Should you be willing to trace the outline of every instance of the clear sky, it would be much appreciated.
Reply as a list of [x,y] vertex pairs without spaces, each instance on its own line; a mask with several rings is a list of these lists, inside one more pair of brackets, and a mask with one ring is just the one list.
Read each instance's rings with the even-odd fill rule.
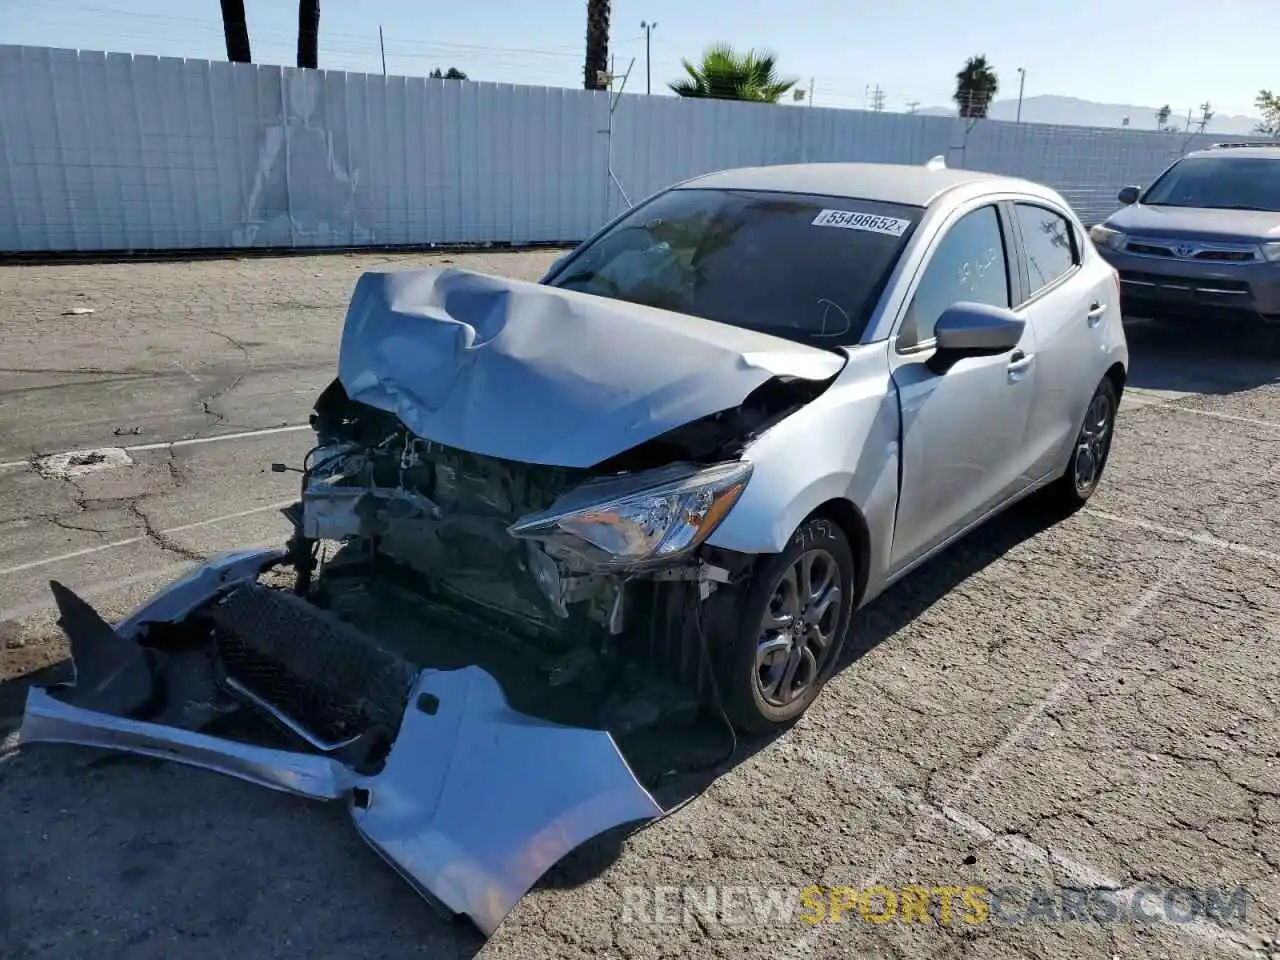
[[[870,3],[854,0],[794,0],[757,4],[736,0],[614,0],[611,49],[620,74],[633,56],[637,58],[628,91],[644,92],[646,56],[641,20],[657,21],[652,36],[652,84],[657,94],[679,73],[681,56],[694,58],[706,43],[721,40],[742,47],[769,47],[778,53],[783,72],[813,82],[815,106],[863,107],[869,86],[883,89],[885,110],[904,110],[912,100],[924,106],[948,105],[956,70],[972,54],[986,54],[1001,79],[1000,97],[1017,97],[1018,67],[1026,68],[1026,95],[1053,93],[1101,102],[1147,105],[1172,104],[1175,117],[1207,100],[1220,115],[1250,113],[1259,88],[1280,88],[1280,58],[1274,54],[1280,31],[1280,0],[905,0]],[[565,86],[581,85],[586,0],[321,0],[320,67],[380,72],[378,26],[384,30],[388,73],[414,75],[455,65],[474,79]],[[218,0],[0,0],[0,42],[218,59],[225,57]],[[288,64],[295,62],[296,0],[245,0],[254,61]]]

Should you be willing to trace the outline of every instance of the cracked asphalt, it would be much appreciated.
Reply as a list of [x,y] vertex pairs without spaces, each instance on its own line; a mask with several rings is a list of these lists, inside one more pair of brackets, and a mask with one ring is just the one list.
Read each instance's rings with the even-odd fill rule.
[[[628,957],[1124,958],[1280,957],[1280,359],[1264,360],[1247,339],[1132,325],[1133,369],[1105,482],[1085,511],[1053,524],[1033,502],[1014,509],[910,577],[857,616],[850,660],[800,724],[773,741],[745,743],[722,769],[684,784],[707,789],[667,819],[634,834],[594,842],[550,872],[486,944],[464,925],[441,920],[357,838],[341,809],[304,802],[192,769],[59,747],[13,748],[13,734],[29,682],[57,675],[65,658],[46,583],[60,579],[117,619],[196,560],[220,549],[278,542],[287,527],[276,511],[296,493],[296,474],[271,472],[272,461],[298,463],[309,442],[304,425],[311,401],[332,376],[344,306],[360,270],[442,262],[534,280],[555,252],[434,255],[332,255],[194,262],[0,267],[0,956],[9,957]],[[1155,919],[1075,920],[1059,905],[1021,922],[868,919],[852,905],[838,923],[754,912],[757,896],[820,886],[863,889],[878,884],[1010,891],[1110,888],[1123,903],[1142,895]],[[687,887],[703,896],[716,886],[721,910],[658,911],[654,889]],[[1217,919],[1187,906],[1244,888],[1248,906]],[[41,456],[116,447],[109,464]],[[1168,916],[1159,908],[1164,890],[1185,889]]]

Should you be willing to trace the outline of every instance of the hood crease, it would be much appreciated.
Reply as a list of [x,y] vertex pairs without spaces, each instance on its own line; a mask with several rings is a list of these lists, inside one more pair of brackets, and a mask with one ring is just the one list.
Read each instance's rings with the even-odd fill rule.
[[739,405],[754,390],[774,376],[826,381],[842,369],[847,359],[838,354],[766,334],[646,306],[455,269],[366,273],[358,280],[346,316],[339,356],[339,379],[352,399],[396,415],[414,434],[445,445],[507,460],[575,468],[588,468],[679,426]]

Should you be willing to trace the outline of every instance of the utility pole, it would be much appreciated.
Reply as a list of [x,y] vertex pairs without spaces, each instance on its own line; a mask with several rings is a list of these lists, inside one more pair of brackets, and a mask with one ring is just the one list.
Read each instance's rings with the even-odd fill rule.
[[920,105],[919,101],[910,101],[906,104],[909,115],[915,115],[917,112]]
[[383,29],[381,25],[379,25],[379,38],[381,57],[382,71],[384,78],[387,76],[385,53],[385,48],[383,34]]
[[650,22],[642,21],[641,28],[645,31],[646,49],[646,95],[651,94],[651,61],[650,57],[651,45],[651,32],[657,27],[657,22]]
[[812,107],[813,103],[814,79],[811,77],[808,94],[808,106]]
[[883,110],[885,95],[878,83],[874,89],[872,97],[872,110],[879,113]]
[[1024,68],[1018,67],[1017,71],[1020,77],[1016,116],[1016,122],[1021,123],[1021,116],[1026,72]]
[[1199,126],[1199,132],[1203,134],[1209,121],[1214,115],[1209,102],[1206,102],[1200,105],[1201,112],[1201,117],[1198,122]]

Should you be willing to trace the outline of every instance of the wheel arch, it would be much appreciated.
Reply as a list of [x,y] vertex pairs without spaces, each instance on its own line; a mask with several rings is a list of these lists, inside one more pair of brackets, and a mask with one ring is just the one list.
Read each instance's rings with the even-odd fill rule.
[[1127,371],[1123,363],[1117,361],[1108,368],[1104,375],[1108,379],[1112,382],[1116,392],[1117,400],[1121,398],[1127,379]]
[[865,593],[869,577],[871,544],[870,528],[861,510],[851,501],[846,498],[836,497],[823,502],[807,516],[802,523],[820,517],[828,519],[838,527],[848,540],[854,556],[854,589],[853,603],[855,611]]

